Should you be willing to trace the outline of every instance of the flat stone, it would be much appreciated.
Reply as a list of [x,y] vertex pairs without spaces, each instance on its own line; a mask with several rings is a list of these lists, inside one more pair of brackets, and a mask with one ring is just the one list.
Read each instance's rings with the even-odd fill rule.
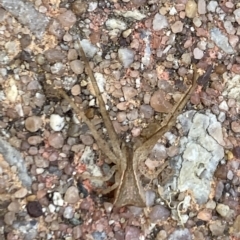
[[171,111],[173,106],[170,102],[166,100],[164,90],[163,92],[160,88],[159,90],[155,91],[151,98],[150,103],[151,107],[156,111],[158,112],[162,112],[166,113]]
[[19,212],[21,207],[19,202],[18,201],[15,201],[11,202],[8,206],[8,210],[12,212],[18,213]]
[[84,66],[82,62],[83,61],[78,60],[74,60],[70,62],[70,67],[72,71],[76,74],[82,74],[84,70]]
[[182,32],[183,28],[183,23],[180,21],[176,21],[175,23],[171,25],[171,29],[173,33],[177,33]]
[[240,133],[240,122],[236,121],[233,121],[231,124],[231,128],[233,132],[238,133]]
[[204,221],[210,221],[212,217],[212,213],[211,210],[205,209],[203,210],[202,210],[198,213],[197,218]]
[[16,193],[15,191],[14,195],[17,199],[18,198],[24,198],[27,194],[28,193],[27,189],[23,188],[19,189]]
[[59,21],[63,27],[67,27],[68,28],[74,25],[74,24],[77,20],[76,16],[75,15],[71,10],[68,10],[64,12],[63,13],[58,15],[58,17],[57,17]]
[[32,202],[28,202],[26,206],[28,213],[31,217],[35,217],[35,218],[39,217],[43,215],[42,207],[40,203],[37,201],[30,201]]
[[161,205],[155,205],[152,209],[150,213],[149,214],[149,218],[151,222],[163,221],[167,220],[167,219],[170,215],[170,211],[165,207]]
[[202,15],[205,14],[206,14],[206,1],[204,0],[198,0],[198,13]]
[[57,132],[55,133],[53,133],[49,135],[48,140],[48,141],[50,145],[51,146],[58,149],[62,147],[64,143],[64,139],[61,133]]
[[64,201],[71,204],[74,204],[78,202],[80,198],[79,197],[79,192],[77,188],[78,187],[72,186],[68,188],[66,192],[64,197]]
[[153,22],[153,30],[155,31],[159,31],[163,29],[168,27],[168,22],[166,16],[160,15],[162,14],[157,13],[154,17]]
[[33,117],[28,117],[25,121],[25,126],[27,130],[31,132],[35,132],[39,130],[41,128],[42,124],[42,120],[41,118],[36,116],[31,116]]
[[226,217],[228,214],[230,209],[229,206],[228,206],[224,204],[218,204],[216,208],[216,210],[222,217]]
[[122,87],[122,88],[125,100],[128,101],[134,97],[138,94],[138,92],[135,88],[126,86]]
[[12,225],[13,223],[16,219],[15,213],[13,212],[7,212],[4,216],[4,222],[8,225]]
[[221,221],[220,220],[216,220],[218,221],[215,221],[211,223],[210,222],[209,228],[213,236],[222,236],[224,235],[225,227]]

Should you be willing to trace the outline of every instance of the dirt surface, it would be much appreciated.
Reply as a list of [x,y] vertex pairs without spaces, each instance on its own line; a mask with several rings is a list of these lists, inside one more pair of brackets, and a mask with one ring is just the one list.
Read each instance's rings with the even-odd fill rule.
[[[78,1],[42,0],[0,0],[0,240],[44,240],[48,239],[83,240],[150,240],[209,239],[240,240],[239,190],[240,180],[240,128],[239,114],[240,100],[240,41],[240,4],[236,1],[180,0],[176,1],[134,0]],[[95,92],[84,63],[77,50],[78,37],[87,56],[97,81],[108,113],[120,140],[127,143],[140,141],[142,137],[148,137],[180,100],[191,84],[193,76],[193,66],[196,66],[199,76],[198,87],[177,119],[175,126],[160,138],[145,161],[141,163],[148,173],[149,178],[139,172],[146,196],[146,208],[131,206],[117,208],[112,204],[114,193],[103,195],[102,191],[115,183],[115,178],[105,181],[98,177],[107,176],[112,166],[104,152],[100,149],[84,121],[79,121],[67,101],[61,98],[56,89],[61,88],[77,103],[81,105],[86,116],[94,125],[102,139],[108,143],[109,137],[99,110]],[[164,162],[170,163],[156,178],[155,174]]]

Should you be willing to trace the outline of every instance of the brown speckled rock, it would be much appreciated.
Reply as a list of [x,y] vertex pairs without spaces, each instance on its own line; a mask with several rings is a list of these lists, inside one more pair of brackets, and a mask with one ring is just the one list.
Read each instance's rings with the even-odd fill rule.
[[205,209],[204,209],[198,213],[197,218],[204,221],[210,221],[212,217],[212,213],[211,210]]
[[19,211],[21,208],[21,206],[19,202],[18,201],[15,201],[11,202],[8,206],[8,210],[12,212],[16,212],[15,213],[19,212]]
[[122,88],[124,97],[126,101],[127,101],[131,99],[137,95],[138,94],[137,90],[132,87],[125,86]]
[[92,136],[88,135],[81,135],[80,138],[83,144],[88,145],[86,146],[91,146],[92,145],[94,141]]
[[39,130],[41,128],[42,124],[42,120],[41,118],[36,116],[31,116],[33,117],[28,117],[25,121],[25,126],[27,130],[31,132],[35,132]]
[[64,58],[65,57],[62,51],[61,51],[57,49],[50,49],[46,51],[45,50],[44,54],[47,60],[51,63],[57,62],[61,62]]
[[28,138],[27,141],[30,145],[36,145],[42,142],[43,140],[43,138],[39,136],[32,136]]
[[234,131],[232,132],[239,133],[240,133],[240,122],[236,121],[233,121],[231,124],[231,129]]
[[237,146],[233,148],[232,152],[234,156],[235,157],[239,159],[240,159],[240,146]]
[[171,111],[173,106],[172,104],[167,101],[165,97],[165,93],[161,90],[155,91],[151,98],[150,103],[151,107],[156,111],[158,112],[162,112],[166,113]]
[[27,189],[23,188],[20,189],[14,193],[14,196],[17,198],[24,198],[27,194],[28,193]]
[[4,222],[8,225],[12,225],[13,222],[16,218],[15,213],[13,212],[7,212],[4,216]]
[[50,134],[50,135],[48,139],[50,146],[55,147],[53,148],[57,148],[57,149],[62,147],[64,143],[64,139],[61,133],[58,133],[57,132]]
[[71,10],[67,10],[67,11],[59,15],[58,18],[59,21],[63,27],[68,27],[66,28],[73,26],[76,21],[77,20],[75,15]]
[[87,6],[87,1],[81,0],[76,0],[78,1],[74,1],[71,6],[72,11],[77,15],[79,16],[86,12],[88,5]]
[[79,60],[74,60],[70,62],[70,67],[74,73],[78,74],[82,74],[83,73],[84,67],[83,63]]

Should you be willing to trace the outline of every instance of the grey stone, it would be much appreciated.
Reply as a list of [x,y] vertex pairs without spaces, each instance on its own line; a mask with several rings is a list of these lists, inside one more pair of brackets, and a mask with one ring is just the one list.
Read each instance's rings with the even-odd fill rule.
[[228,41],[228,38],[224,35],[222,33],[219,28],[215,28],[211,29],[210,33],[211,39],[215,44],[225,52],[229,54],[233,54],[235,52],[233,48],[230,45]]
[[1,0],[1,5],[9,12],[15,17],[25,26],[29,28],[31,32],[35,34],[38,38],[42,38],[43,35],[46,31],[47,26],[49,22],[49,18],[43,14],[37,11],[33,5],[33,4],[27,1],[19,0]]
[[[224,151],[222,146],[218,143],[223,141],[222,137],[222,133],[221,126],[217,120],[215,115],[208,112],[206,114],[194,113],[194,111],[189,111],[179,116],[180,122],[184,124],[185,131],[189,129],[188,136],[180,140],[180,150],[183,154],[182,165],[180,172],[178,185],[178,189],[182,192],[187,190],[191,190],[196,200],[200,204],[204,204],[208,199],[210,192],[211,188],[210,183],[213,177],[213,175],[220,160],[222,160],[224,156]],[[216,133],[217,130],[221,133]]]
[[24,159],[22,157],[21,153],[17,151],[17,150],[10,146],[10,144],[0,138],[0,152],[4,157],[4,158],[12,167],[13,165],[17,168],[18,174],[19,179],[22,181],[23,186],[30,190],[31,189],[32,181],[31,177],[28,174],[28,173]]

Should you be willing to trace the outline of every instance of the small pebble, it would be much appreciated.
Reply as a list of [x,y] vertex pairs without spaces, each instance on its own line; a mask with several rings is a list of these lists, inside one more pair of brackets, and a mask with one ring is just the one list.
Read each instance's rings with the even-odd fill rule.
[[156,222],[157,221],[165,221],[170,215],[170,211],[165,207],[161,205],[155,205],[152,209],[150,213],[149,214],[149,218],[152,223]]
[[27,130],[31,132],[35,132],[39,130],[41,128],[42,124],[42,120],[41,118],[36,116],[31,116],[33,117],[28,117],[25,121],[25,126]]
[[229,108],[226,101],[225,100],[223,101],[219,104],[219,109],[223,111],[227,111],[226,112],[230,109]]
[[117,114],[117,118],[118,122],[122,122],[126,120],[126,113],[124,112],[118,112]]
[[131,87],[123,86],[125,87],[122,87],[123,92],[125,100],[128,101],[134,97],[138,94],[138,92],[135,88]]
[[237,9],[233,12],[233,13],[235,17],[235,19],[238,23],[239,25],[240,23],[240,8],[239,8]]
[[27,194],[28,193],[27,189],[23,188],[20,189],[14,193],[14,196],[17,198],[24,198]]
[[194,18],[196,16],[197,12],[197,5],[195,1],[193,0],[188,0],[185,7],[185,12],[187,17],[190,18]]
[[214,13],[218,5],[218,2],[216,1],[210,1],[207,6],[207,10],[210,12],[213,12]]
[[20,203],[18,201],[15,201],[11,202],[8,206],[8,210],[12,212],[18,213],[21,207]]
[[71,90],[72,95],[75,96],[79,95],[81,92],[81,88],[79,84],[75,85],[74,85]]
[[204,54],[202,50],[198,48],[195,48],[193,51],[194,57],[195,59],[199,59],[203,58]]
[[232,151],[232,152],[234,156],[235,157],[239,159],[240,159],[240,146],[235,146]]
[[86,12],[88,7],[88,6],[87,2],[80,0],[76,0],[78,1],[74,1],[71,5],[71,8],[73,12],[74,13],[78,16],[80,16]]
[[233,121],[231,124],[231,128],[233,132],[238,133],[240,133],[240,122],[236,121]]
[[50,127],[55,131],[61,131],[63,128],[65,124],[65,120],[64,117],[62,117],[56,114],[51,114],[50,119]]
[[222,123],[226,120],[226,113],[224,112],[220,112],[218,116],[218,121]]
[[151,98],[150,103],[151,107],[156,111],[158,112],[162,112],[166,113],[171,111],[173,106],[170,102],[166,100],[165,95],[165,93],[160,89],[155,92],[154,93]]
[[28,213],[30,216],[35,218],[39,217],[43,215],[42,207],[40,203],[37,201],[31,201],[33,202],[28,202],[26,206]]
[[240,230],[240,215],[238,215],[234,221],[232,228],[230,231],[230,233],[235,234],[239,234]]
[[233,172],[230,170],[229,170],[227,174],[227,179],[232,180],[234,176]]
[[13,223],[16,219],[15,213],[13,212],[7,212],[4,216],[4,222],[8,225],[12,225]]
[[[218,201],[222,196],[223,191],[224,189],[224,185],[222,181],[219,181],[216,186],[215,193],[215,200]],[[227,179],[227,176],[226,177]]]
[[151,106],[149,105],[141,105],[140,108],[140,114],[143,114],[144,118],[148,119],[152,117],[154,114],[154,112]]
[[61,62],[64,58],[65,57],[63,53],[61,53],[63,52],[57,49],[50,49],[46,51],[45,50],[44,55],[46,58],[50,63]]
[[205,209],[203,210],[202,210],[198,213],[197,218],[203,221],[210,221],[212,217],[212,213],[211,210]]
[[80,198],[79,197],[79,193],[77,187],[73,186],[72,186],[68,188],[66,192],[64,197],[64,201],[71,204],[74,204],[78,202]]
[[215,221],[211,223],[210,222],[209,228],[211,232],[212,235],[215,236],[219,236],[219,237],[223,236],[225,229],[225,227],[224,227],[222,222],[219,220],[217,220]]
[[163,29],[168,27],[168,22],[166,17],[158,13],[154,16],[153,23],[153,30],[155,31],[159,31]]
[[119,19],[112,18],[108,19],[105,23],[106,27],[109,29],[113,29],[126,30],[127,28],[127,26],[125,22]]
[[132,226],[127,226],[125,232],[125,240],[129,240],[138,239],[140,238],[140,229],[138,227]]
[[64,143],[64,139],[61,133],[57,132],[55,133],[51,133],[48,138],[49,145],[53,147],[58,149],[62,147]]
[[68,10],[66,11],[61,14],[59,14],[57,18],[63,27],[67,27],[68,28],[74,25],[74,24],[77,20],[75,14],[70,10]]
[[218,204],[216,208],[216,211],[223,217],[227,217],[228,214],[230,209],[229,206],[228,206],[224,204]]
[[81,135],[80,138],[83,144],[89,146],[91,146],[94,142],[94,140],[92,136],[90,135]]
[[28,138],[27,141],[30,145],[36,145],[40,144],[43,140],[43,138],[39,136],[32,136]]
[[131,49],[125,48],[120,48],[118,51],[118,57],[121,63],[123,64],[124,68],[127,68],[133,63],[135,54]]
[[72,71],[76,74],[82,74],[84,70],[84,66],[82,62],[83,61],[78,60],[74,60],[70,62],[70,67]]
[[63,206],[64,205],[64,201],[61,194],[58,192],[54,192],[53,195],[53,201],[54,205],[59,206]]
[[68,206],[64,209],[63,216],[64,218],[69,219],[73,218],[74,214],[74,208],[73,210],[72,206]]
[[206,0],[198,0],[198,12],[200,15],[203,14],[201,15],[206,14]]
[[206,208],[211,209],[212,209],[212,210],[216,208],[216,202],[213,200],[209,200],[206,204]]
[[171,25],[171,29],[173,33],[177,33],[182,32],[183,28],[183,23],[180,21],[176,21],[175,23]]

